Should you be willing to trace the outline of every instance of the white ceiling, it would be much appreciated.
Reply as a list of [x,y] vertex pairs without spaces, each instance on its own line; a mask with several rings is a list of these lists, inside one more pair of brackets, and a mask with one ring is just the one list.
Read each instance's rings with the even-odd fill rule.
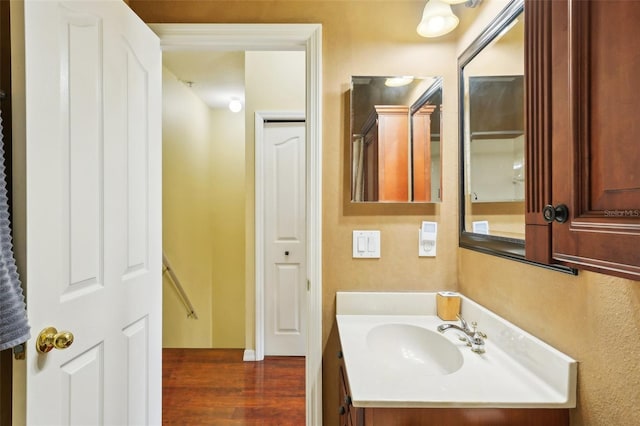
[[163,51],[163,65],[175,75],[178,79],[186,84],[191,84],[191,90],[212,108],[227,108],[229,103],[232,98],[240,100],[244,106],[245,93],[244,86],[244,64],[245,52],[185,51]]

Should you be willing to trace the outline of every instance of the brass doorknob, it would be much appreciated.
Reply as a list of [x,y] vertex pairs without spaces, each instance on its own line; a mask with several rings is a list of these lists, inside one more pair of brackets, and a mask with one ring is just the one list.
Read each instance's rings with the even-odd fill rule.
[[36,343],[36,348],[39,353],[47,353],[53,349],[60,349],[60,350],[68,348],[74,342],[74,337],[71,332],[65,331],[58,332],[56,328],[52,327],[48,327],[43,329],[38,336]]

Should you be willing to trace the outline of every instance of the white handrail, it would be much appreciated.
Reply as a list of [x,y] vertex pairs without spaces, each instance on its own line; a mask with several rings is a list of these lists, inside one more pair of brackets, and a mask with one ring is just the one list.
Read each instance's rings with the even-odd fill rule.
[[193,306],[188,297],[178,278],[174,272],[165,254],[163,252],[163,274],[168,271],[170,279],[177,291],[184,305],[187,310],[187,318],[192,317],[195,319],[199,319],[195,311]]

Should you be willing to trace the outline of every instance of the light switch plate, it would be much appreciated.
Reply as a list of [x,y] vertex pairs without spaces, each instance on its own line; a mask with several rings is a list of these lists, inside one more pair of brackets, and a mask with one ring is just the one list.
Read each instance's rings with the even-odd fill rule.
[[353,230],[353,258],[380,258],[380,230]]

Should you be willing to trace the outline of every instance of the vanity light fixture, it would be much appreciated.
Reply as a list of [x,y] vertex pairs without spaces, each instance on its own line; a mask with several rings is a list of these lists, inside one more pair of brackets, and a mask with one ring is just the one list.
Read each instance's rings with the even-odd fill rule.
[[235,99],[232,99],[229,104],[229,108],[232,112],[236,113],[241,111],[242,109],[242,104],[239,100]]
[[402,76],[400,77],[392,77],[386,78],[385,82],[385,86],[390,87],[400,87],[405,86],[413,82],[414,78],[413,76]]
[[450,5],[440,0],[428,0],[424,8],[422,18],[417,27],[418,34],[424,37],[436,37],[444,35],[448,33],[457,27],[459,20],[456,15],[452,12]]
[[481,0],[427,0],[420,23],[418,24],[417,31],[419,35],[430,38],[444,35],[450,32],[456,28],[459,22],[458,18],[453,12],[451,8],[451,4],[458,4],[465,3],[466,7],[474,8],[479,4]]

